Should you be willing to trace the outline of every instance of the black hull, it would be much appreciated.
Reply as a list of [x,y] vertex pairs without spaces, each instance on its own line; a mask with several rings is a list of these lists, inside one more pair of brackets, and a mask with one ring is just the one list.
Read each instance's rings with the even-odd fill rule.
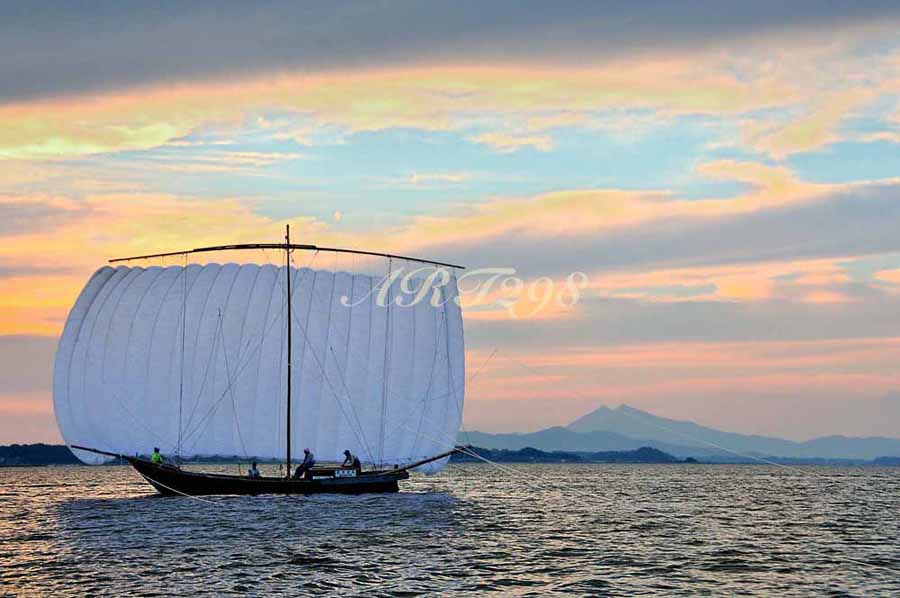
[[400,481],[410,478],[405,469],[364,472],[352,477],[335,476],[335,469],[314,471],[313,479],[302,479],[298,480],[266,477],[256,478],[219,474],[186,471],[169,465],[158,465],[144,459],[128,458],[131,464],[160,494],[197,496],[211,495],[314,494],[326,493],[353,494],[398,492]]

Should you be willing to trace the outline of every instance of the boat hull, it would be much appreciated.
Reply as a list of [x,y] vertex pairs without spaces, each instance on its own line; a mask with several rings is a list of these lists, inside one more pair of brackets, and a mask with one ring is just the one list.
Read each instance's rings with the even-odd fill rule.
[[312,494],[330,493],[354,494],[398,492],[400,481],[410,478],[408,472],[404,469],[367,472],[348,477],[334,475],[334,470],[315,471],[311,478],[298,480],[268,477],[252,478],[239,476],[188,471],[169,465],[158,465],[144,459],[130,458],[129,462],[142,477],[162,495],[187,495],[192,496],[213,495]]

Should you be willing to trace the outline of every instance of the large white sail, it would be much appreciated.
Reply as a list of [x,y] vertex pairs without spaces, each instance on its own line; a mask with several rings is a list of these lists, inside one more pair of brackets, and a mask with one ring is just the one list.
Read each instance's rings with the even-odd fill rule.
[[[283,459],[286,447],[286,273],[284,267],[230,264],[180,267],[102,267],[91,277],[69,314],[56,355],[54,378],[54,410],[65,443],[126,454],[146,454],[155,446],[184,457],[218,455]],[[435,277],[425,294],[398,278],[388,285],[381,277],[291,267],[292,405],[292,455],[302,456],[302,448],[310,448],[320,460],[339,460],[344,449],[350,449],[365,462],[382,465],[405,464],[452,449],[461,421],[464,396],[464,359],[463,330],[455,277]],[[84,462],[97,462],[97,455],[75,451]],[[424,466],[434,473],[445,465],[446,459]]]

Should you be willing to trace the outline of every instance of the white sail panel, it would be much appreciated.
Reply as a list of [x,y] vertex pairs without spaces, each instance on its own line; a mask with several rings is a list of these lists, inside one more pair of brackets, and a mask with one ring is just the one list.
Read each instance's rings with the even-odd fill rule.
[[[232,264],[179,267],[103,267],[91,277],[69,314],[56,356],[54,379],[54,411],[65,443],[125,454],[147,454],[156,445],[166,453],[187,457],[211,455],[282,459],[286,451],[286,273],[284,267]],[[350,449],[365,462],[384,466],[407,464],[451,449],[460,426],[464,397],[463,330],[455,277],[446,282],[436,276],[428,293],[416,302],[420,278],[405,286],[401,276],[384,293],[382,278],[343,272],[291,268],[292,403],[292,455],[297,459],[308,446],[320,461],[341,460],[343,449]],[[98,455],[75,451],[85,462],[98,462]],[[432,472],[442,468],[447,459],[423,467]]]

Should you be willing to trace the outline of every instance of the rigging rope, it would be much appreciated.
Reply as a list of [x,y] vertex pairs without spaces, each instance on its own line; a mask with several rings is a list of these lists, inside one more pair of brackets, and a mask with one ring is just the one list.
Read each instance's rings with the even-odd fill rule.
[[[224,391],[198,423],[196,428],[190,432],[185,441],[201,430],[203,425],[208,422],[209,417],[214,413],[218,406],[227,396],[228,392],[249,364],[253,356],[262,346],[265,339],[276,323],[280,321],[282,311],[280,310],[265,329],[254,349],[247,354],[247,358],[245,362],[239,366],[238,370],[234,377],[228,383]],[[209,369],[209,365],[215,352],[215,345],[214,350],[211,354],[204,377],[204,382],[198,394],[197,400],[188,422],[187,427],[189,428],[203,392],[208,374]],[[315,252],[310,259],[310,265],[313,263],[318,252]],[[283,289],[284,287],[280,281],[280,277],[276,275],[276,279]],[[279,423],[281,409],[275,410],[279,415]],[[275,426],[279,432],[280,437],[280,426]],[[248,339],[247,346],[249,347],[251,341]],[[292,288],[292,295],[297,290]],[[196,438],[192,446],[196,445]],[[284,306],[284,299],[281,305]],[[222,322],[217,322],[217,325]],[[266,258],[268,262],[268,256]]]
[[[477,370],[466,381],[466,385],[471,385],[479,375],[486,367],[496,354],[498,350],[496,346]],[[462,418],[460,413],[461,430],[465,436],[467,445],[471,445],[471,440],[468,432],[462,422]]]
[[[360,444],[368,447],[361,425],[357,417],[357,423],[360,427],[358,434],[353,427],[353,423],[349,418],[340,400],[340,396],[335,389],[325,371],[324,366],[316,354],[315,350],[312,346],[306,328],[297,314],[294,308],[292,301],[289,308],[293,316],[292,323],[296,323],[303,336],[303,342],[301,356],[305,355],[307,346],[321,372],[322,378],[329,387],[340,409],[343,416]],[[312,305],[312,301],[310,301],[310,310]],[[333,347],[329,347],[333,353]],[[367,451],[371,452],[368,448]]]
[[[234,394],[233,385],[229,385],[229,392],[231,399],[232,410],[234,417],[234,421],[242,451],[245,459],[249,460],[250,456],[248,455],[241,431],[240,426],[240,418],[237,411],[236,402]],[[223,350],[223,354],[226,368],[226,379],[230,378],[230,371],[227,350]],[[219,326],[221,333],[224,336],[223,326]],[[219,313],[219,318],[221,321],[221,310]],[[223,347],[224,345],[224,337],[223,339]]]
[[[346,383],[346,367],[344,372],[341,376],[342,385],[347,396],[348,402],[357,425],[359,428],[361,439],[365,449],[368,454],[371,461],[374,462],[374,455],[369,446],[363,430],[363,428],[355,409],[349,390]],[[336,394],[332,393],[345,418],[348,419],[348,423],[350,423]],[[331,351],[332,355],[336,362],[338,362],[333,347],[329,347]],[[351,425],[351,431],[353,431],[352,424]],[[358,436],[357,441],[361,440]]]
[[[430,398],[438,356],[438,347],[440,343],[442,330],[446,334],[447,326],[445,315],[447,310],[441,311],[437,326],[438,332],[432,355],[432,363],[429,372],[429,380],[423,397],[419,422],[419,427],[421,427],[422,421]],[[420,440],[420,434],[417,432],[416,438],[413,444],[413,452],[414,454]]]

